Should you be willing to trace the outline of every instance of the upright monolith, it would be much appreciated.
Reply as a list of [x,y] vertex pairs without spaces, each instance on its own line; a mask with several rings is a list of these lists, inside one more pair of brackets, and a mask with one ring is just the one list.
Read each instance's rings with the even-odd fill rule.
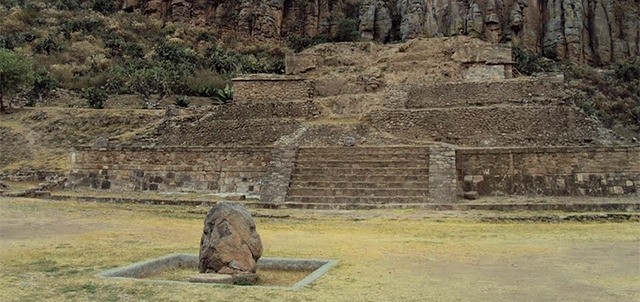
[[203,233],[201,241],[199,259],[199,272],[204,273],[212,273],[238,275],[256,272],[256,263],[262,254],[262,245],[260,237],[256,229],[256,225],[250,213],[240,205],[228,202],[220,202],[211,208],[205,220]]

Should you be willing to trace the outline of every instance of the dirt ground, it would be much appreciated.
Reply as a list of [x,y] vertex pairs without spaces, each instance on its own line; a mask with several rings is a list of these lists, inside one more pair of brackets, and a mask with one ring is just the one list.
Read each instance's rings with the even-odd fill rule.
[[203,285],[164,285],[152,283],[102,279],[94,276],[103,270],[175,252],[197,253],[204,217],[208,209],[204,207],[130,205],[47,201],[0,197],[0,301],[640,301],[640,222],[611,223],[594,222],[590,223],[482,223],[473,218],[483,214],[430,212],[418,210],[353,211],[273,210],[253,210],[265,248],[265,256],[339,259],[339,265],[310,286],[298,291],[251,288],[216,287]]

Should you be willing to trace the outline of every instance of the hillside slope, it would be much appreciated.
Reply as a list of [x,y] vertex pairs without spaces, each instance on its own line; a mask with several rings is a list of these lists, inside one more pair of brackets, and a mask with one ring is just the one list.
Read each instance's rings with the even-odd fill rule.
[[[295,35],[315,36],[319,35],[334,36],[346,26],[357,31],[361,37],[382,42],[397,40],[404,40],[421,36],[428,37],[464,35],[476,36],[491,42],[501,42],[510,41],[530,49],[544,52],[546,56],[599,64],[606,64],[638,55],[640,48],[640,2],[631,0],[574,0],[554,1],[490,0],[479,1],[459,0],[386,0],[382,1],[364,0],[269,1],[265,0],[219,1],[149,0],[117,0],[117,8],[126,11],[140,10],[146,14],[157,19],[186,22],[202,26],[234,29],[242,34],[265,38],[280,38]],[[356,20],[350,23],[343,20]]]

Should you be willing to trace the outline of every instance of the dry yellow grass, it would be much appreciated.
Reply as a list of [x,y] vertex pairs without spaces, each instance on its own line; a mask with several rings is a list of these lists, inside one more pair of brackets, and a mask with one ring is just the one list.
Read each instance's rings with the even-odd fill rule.
[[640,223],[562,223],[558,224],[524,223],[491,224],[451,219],[440,221],[425,218],[429,214],[417,210],[350,212],[346,211],[257,211],[261,214],[291,215],[288,219],[256,218],[265,249],[265,256],[339,259],[340,264],[310,286],[295,292],[271,289],[219,287],[196,285],[171,285],[103,279],[94,276],[102,270],[176,252],[197,253],[206,208],[82,203],[0,198],[0,301],[516,301],[640,301]]
[[69,154],[71,148],[79,145],[92,144],[98,136],[108,137],[126,140],[138,134],[153,128],[164,116],[164,112],[157,110],[116,110],[106,109],[102,110],[67,108],[41,107],[43,108],[31,108],[13,109],[11,114],[5,115],[0,121],[0,132],[6,131],[5,138],[0,134],[0,170],[13,170],[27,167],[40,170],[48,170],[69,171],[71,162]]

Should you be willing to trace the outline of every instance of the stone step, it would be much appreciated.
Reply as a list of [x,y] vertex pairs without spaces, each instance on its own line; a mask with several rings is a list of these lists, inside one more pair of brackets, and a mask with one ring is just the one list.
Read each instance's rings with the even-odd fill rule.
[[391,175],[379,175],[357,174],[358,175],[323,174],[295,173],[293,173],[290,180],[294,183],[299,181],[332,182],[330,181],[341,182],[417,182],[428,182],[428,174],[414,175],[405,174]]
[[429,154],[429,148],[402,148],[380,147],[375,147],[371,148],[365,147],[340,147],[336,148],[302,148],[298,149],[298,155],[303,156],[330,155],[402,155],[416,155],[414,156]]
[[320,188],[389,188],[387,189],[396,188],[412,188],[417,189],[424,188],[428,188],[428,179],[425,178],[422,182],[416,181],[397,182],[373,181],[317,181],[313,180],[309,181],[294,181],[290,188],[303,188],[307,187]]
[[363,197],[363,196],[376,197],[411,196],[419,196],[423,197],[428,196],[429,190],[427,189],[394,188],[389,189],[385,188],[317,188],[307,187],[305,188],[293,188],[289,189],[288,194],[295,196],[346,196]]
[[415,203],[426,203],[431,201],[428,197],[424,196],[419,197],[413,196],[337,196],[286,196],[286,202],[299,203],[321,203],[329,204],[333,203],[352,204],[392,204]]
[[336,168],[300,168],[296,167],[293,172],[293,174],[327,175],[428,175],[430,169],[426,168],[382,168],[384,167],[376,168]]
[[295,165],[297,169],[312,168],[406,168],[428,168],[428,162],[415,160],[331,160],[318,159],[314,160],[298,160]]
[[395,154],[388,154],[384,153],[376,154],[357,154],[359,153],[350,154],[346,153],[342,154],[328,154],[319,153],[315,154],[297,154],[297,161],[319,161],[323,160],[330,161],[350,160],[371,161],[376,161],[374,160],[383,161],[381,160],[394,161],[396,160],[401,161],[427,161],[429,157],[428,153],[418,154],[409,153]]

